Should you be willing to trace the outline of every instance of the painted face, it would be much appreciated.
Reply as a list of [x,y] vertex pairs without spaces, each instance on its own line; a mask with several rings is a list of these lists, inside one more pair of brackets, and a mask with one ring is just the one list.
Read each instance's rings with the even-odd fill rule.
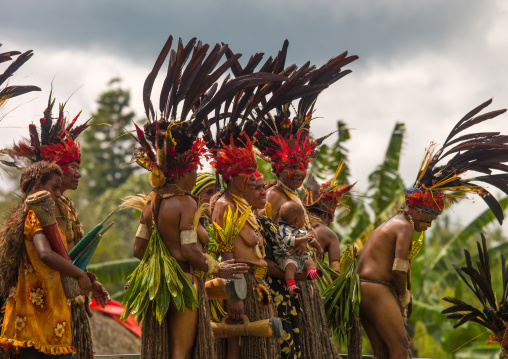
[[215,184],[211,184],[203,189],[200,193],[199,196],[202,202],[207,203],[211,202],[210,201],[210,200],[216,192],[215,189]]
[[81,176],[80,169],[79,171],[80,166],[78,162],[71,162],[65,164],[61,166],[63,172],[61,189],[62,187],[62,193],[68,190],[76,190],[79,184],[79,180]]
[[246,194],[245,192],[244,198],[253,208],[258,209],[262,209],[265,207],[267,200],[266,201],[267,194],[264,188],[264,182],[263,178],[258,178],[255,183],[255,187],[252,189],[247,189]]
[[420,232],[426,231],[427,229],[431,227],[431,224],[433,220],[437,218],[438,215],[436,214],[429,213],[418,209],[412,208],[412,211],[411,211],[413,219],[415,231]]
[[285,185],[295,190],[301,187],[306,176],[307,168],[301,163],[293,164],[289,165],[282,170],[279,174],[279,180]]
[[236,189],[242,192],[246,192],[248,189],[253,190],[255,186],[256,182],[255,172],[256,168],[248,168],[243,171],[237,174],[231,178],[231,182]]
[[38,189],[40,191],[44,191],[42,190],[48,191],[51,195],[52,199],[56,202],[61,195],[61,191],[62,179],[61,177],[57,175],[53,175],[45,184],[39,184]]

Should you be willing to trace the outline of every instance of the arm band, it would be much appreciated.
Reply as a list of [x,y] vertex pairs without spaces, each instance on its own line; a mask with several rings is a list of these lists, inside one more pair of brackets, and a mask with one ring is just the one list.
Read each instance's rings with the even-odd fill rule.
[[190,229],[188,230],[184,230],[180,232],[180,237],[181,245],[184,245],[197,243],[197,231],[194,229]]
[[408,273],[410,267],[409,262],[407,259],[395,258],[394,261],[392,269],[392,271],[398,271],[406,273]]
[[147,228],[145,224],[141,223],[140,223],[137,230],[136,235],[136,237],[146,240],[149,240],[149,233]]
[[205,253],[204,255],[206,264],[207,264],[208,268],[208,274],[216,274],[220,269],[220,263],[214,259],[211,255]]

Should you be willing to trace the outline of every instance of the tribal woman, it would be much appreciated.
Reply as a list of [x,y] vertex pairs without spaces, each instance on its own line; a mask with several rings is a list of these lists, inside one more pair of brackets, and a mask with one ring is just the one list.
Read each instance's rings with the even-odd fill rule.
[[[256,145],[261,152],[262,158],[271,163],[273,173],[277,176],[278,182],[267,190],[267,200],[271,207],[273,221],[278,221],[280,208],[285,202],[293,201],[303,206],[297,190],[301,187],[306,176],[309,164],[317,154],[319,146],[327,136],[314,140],[310,139],[310,126],[314,105],[319,93],[351,71],[342,69],[342,67],[357,59],[357,56],[349,56],[344,52],[319,68],[311,67],[308,63],[290,75],[288,83],[294,82],[294,86],[281,87],[273,93],[273,98],[284,99],[284,91],[294,91],[294,87],[300,88],[300,99],[296,107],[296,113],[291,120],[291,103],[295,96],[281,102],[275,107],[277,111],[276,115],[267,116],[261,121],[256,134],[257,141]],[[302,346],[302,353],[304,358],[340,358],[331,337],[331,333],[327,327],[325,315],[319,289],[314,281],[305,281],[297,283],[303,292],[299,297],[302,308],[300,319]],[[308,215],[305,215],[305,226],[308,231],[313,231]],[[306,244],[293,249],[300,254],[308,250]],[[316,253],[317,257],[321,258],[321,253]]]
[[[0,288],[2,293],[8,291],[9,295],[0,340],[0,346],[8,350],[20,353],[20,358],[41,358],[46,357],[71,358],[75,350],[72,346],[72,330],[70,301],[65,297],[60,276],[60,272],[75,278],[79,281],[82,294],[87,294],[93,288],[88,276],[85,272],[70,263],[51,248],[50,243],[33,211],[28,210],[24,202],[27,196],[38,191],[48,191],[55,202],[60,196],[62,171],[58,165],[41,161],[28,166],[21,174],[20,187],[23,194],[22,201],[14,213],[0,229],[0,267],[1,271]],[[65,233],[58,227],[65,246],[66,240]]]
[[[62,174],[61,195],[56,202],[56,216],[59,227],[64,231],[68,244],[67,248],[69,252],[83,237],[83,232],[79,218],[73,204],[63,193],[69,190],[76,190],[81,176],[79,169],[81,162],[80,146],[76,139],[88,127],[90,119],[83,124],[76,125],[79,114],[70,121],[65,117],[64,104],[60,105],[57,119],[53,117],[52,112],[55,102],[50,92],[48,104],[40,121],[39,129],[33,124],[29,125],[30,142],[22,140],[6,151],[12,160],[11,165],[22,169],[28,163],[43,161],[54,162],[62,168]],[[92,316],[88,309],[89,303],[89,298],[85,296],[78,296],[71,300],[73,346],[76,350],[75,359],[93,359],[94,354],[89,316]],[[110,300],[109,294],[102,284],[90,272],[90,277],[93,281],[93,298],[103,306]]]
[[[138,140],[140,147],[135,149],[132,160],[151,172],[150,179],[154,188],[142,213],[134,245],[134,255],[143,260],[131,276],[131,283],[124,298],[126,306],[125,317],[133,309],[138,320],[143,319],[141,358],[215,358],[215,352],[207,298],[204,288],[204,277],[211,274],[224,278],[234,278],[236,273],[246,273],[247,265],[230,260],[219,263],[204,251],[208,242],[207,232],[199,222],[200,214],[196,198],[189,193],[196,185],[197,167],[206,151],[205,142],[197,136],[203,129],[203,124],[219,119],[207,119],[208,114],[218,110],[223,102],[244,87],[267,81],[250,75],[230,81],[226,87],[218,90],[216,81],[240,55],[236,54],[218,66],[228,46],[217,45],[206,55],[210,46],[192,39],[185,47],[180,40],[176,51],[171,49],[172,41],[171,36],[166,43],[144,85],[144,103],[148,121],[143,130],[136,126]],[[160,97],[160,116],[156,116],[150,97],[154,81],[160,68],[170,52],[169,68]],[[148,290],[141,282],[148,283]],[[191,119],[186,119],[191,111]]]
[[[256,183],[255,188],[246,192],[245,199],[253,208],[255,212],[265,210],[265,216],[257,216],[257,220],[263,236],[265,240],[265,259],[267,263],[267,280],[274,303],[276,314],[282,321],[283,335],[279,339],[281,359],[295,359],[302,358],[301,348],[300,327],[298,315],[301,311],[300,302],[298,296],[291,295],[285,282],[284,272],[279,269],[276,265],[273,253],[277,248],[277,244],[275,237],[279,227],[270,219],[271,213],[269,204],[267,207],[266,192],[264,188],[264,177],[262,173],[255,171]],[[298,272],[295,276],[296,279],[302,281],[306,280],[306,275]]]

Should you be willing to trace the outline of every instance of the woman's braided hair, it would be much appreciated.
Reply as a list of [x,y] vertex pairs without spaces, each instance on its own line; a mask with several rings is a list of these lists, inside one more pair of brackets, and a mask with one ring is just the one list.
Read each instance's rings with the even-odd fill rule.
[[18,278],[18,272],[21,265],[27,258],[24,242],[24,226],[28,211],[25,205],[25,200],[27,196],[35,192],[39,184],[45,184],[55,175],[61,176],[62,172],[59,166],[53,163],[41,161],[33,164],[23,170],[20,180],[20,188],[23,194],[17,207],[3,224],[0,228],[0,296],[6,297],[11,287],[16,286]]
[[24,195],[27,196],[35,191],[39,184],[44,184],[48,182],[54,175],[62,176],[62,171],[60,167],[55,163],[51,163],[43,161],[39,161],[25,168],[22,173],[20,179],[20,188]]

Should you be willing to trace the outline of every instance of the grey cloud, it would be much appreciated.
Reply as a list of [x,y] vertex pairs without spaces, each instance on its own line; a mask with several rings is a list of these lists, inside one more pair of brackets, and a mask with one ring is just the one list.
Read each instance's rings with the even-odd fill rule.
[[68,2],[56,1],[17,0],[3,5],[0,27],[4,43],[10,37],[27,44],[36,50],[39,46],[54,48],[89,49],[104,51],[150,64],[169,34],[186,39],[196,36],[204,41],[213,43],[221,41],[229,43],[233,49],[246,55],[256,51],[275,54],[286,37],[291,41],[289,61],[299,63],[309,60],[319,64],[347,49],[365,60],[359,66],[363,66],[372,61],[391,61],[408,54],[414,56],[423,51],[439,51],[462,39],[472,40],[480,34],[476,31],[495,9],[494,1],[474,2],[465,2],[461,0],[413,2],[399,0],[339,2],[330,0],[306,1],[241,1],[225,0],[203,1],[131,1],[124,0]]

